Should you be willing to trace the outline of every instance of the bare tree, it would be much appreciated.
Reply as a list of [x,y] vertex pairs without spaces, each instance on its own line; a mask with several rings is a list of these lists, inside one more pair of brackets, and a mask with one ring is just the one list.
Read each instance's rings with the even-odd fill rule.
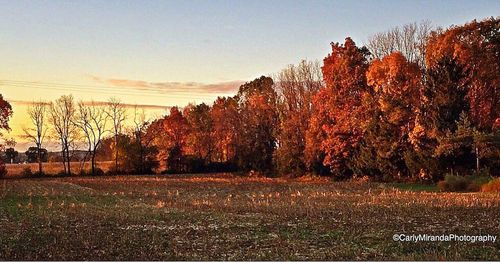
[[38,167],[38,173],[43,175],[43,171],[41,151],[46,134],[47,130],[46,115],[47,108],[49,104],[43,101],[39,101],[37,102],[33,102],[28,108],[28,115],[32,125],[32,127],[28,128],[23,128],[24,133],[24,137],[30,140],[35,143],[37,149]]
[[136,104],[134,107],[134,120],[133,118],[134,125],[134,129],[133,131],[135,138],[137,144],[139,149],[139,157],[140,163],[139,170],[141,174],[145,172],[145,162],[146,148],[149,147],[152,140],[147,140],[143,138],[149,125],[149,121],[146,120],[146,116],[144,108],[140,109],[140,111]]
[[303,60],[297,65],[290,65],[281,71],[275,76],[274,75],[275,88],[278,95],[278,104],[281,108],[280,112],[289,111],[306,110],[308,114],[312,107],[312,98],[323,86],[323,80],[321,69],[321,65],[319,61],[309,61]]
[[74,147],[74,140],[77,134],[77,128],[74,122],[75,115],[76,111],[73,96],[71,95],[63,95],[58,99],[54,102],[50,104],[50,117],[49,119],[54,131],[55,136],[60,140],[61,146],[61,150],[63,162],[64,170],[65,174],[71,174],[71,168],[70,164],[71,160],[71,152],[70,148]]
[[119,151],[118,142],[119,136],[122,132],[123,127],[123,123],[126,118],[126,110],[124,106],[119,99],[115,98],[111,98],[108,103],[108,107],[107,108],[106,113],[111,120],[112,124],[112,129],[111,131],[114,137],[115,157],[115,171],[119,171]]
[[385,32],[378,33],[370,37],[366,45],[374,58],[381,58],[394,52],[400,52],[411,62],[415,62],[420,66],[424,66],[426,42],[432,30],[432,26],[430,21],[422,21],[420,24],[412,23],[404,25],[401,27],[395,27]]
[[106,129],[106,125],[108,117],[105,110],[105,106],[99,105],[92,101],[90,104],[86,104],[83,102],[79,102],[76,117],[74,121],[75,125],[79,127],[83,133],[83,134],[86,139],[88,148],[86,153],[83,159],[82,170],[85,162],[90,155],[91,159],[91,171],[92,175],[96,175],[96,150],[100,144],[103,136],[107,130]]
[[274,156],[279,172],[286,173],[301,173],[305,172],[304,157],[306,131],[309,125],[309,121],[313,108],[312,98],[323,86],[321,66],[318,61],[313,62],[303,60],[297,65],[290,65],[278,73],[274,78],[275,87],[278,97],[277,110],[279,114],[280,122],[277,132],[277,149]]

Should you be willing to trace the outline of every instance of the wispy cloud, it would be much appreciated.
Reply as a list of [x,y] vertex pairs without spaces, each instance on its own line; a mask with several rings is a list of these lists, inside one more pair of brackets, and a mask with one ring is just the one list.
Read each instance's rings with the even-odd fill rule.
[[146,91],[153,91],[161,93],[218,93],[223,94],[236,93],[240,85],[244,84],[245,82],[239,80],[209,84],[194,82],[151,82],[139,80],[104,78],[90,75],[91,79],[101,84],[106,84],[115,87],[122,87]]
[[[36,103],[41,102],[39,101],[35,101],[21,100],[15,100],[9,99],[8,102],[12,104],[15,104],[21,106],[29,106],[34,104],[35,103]],[[42,102],[44,103],[49,104],[49,102],[43,101],[40,101]]]

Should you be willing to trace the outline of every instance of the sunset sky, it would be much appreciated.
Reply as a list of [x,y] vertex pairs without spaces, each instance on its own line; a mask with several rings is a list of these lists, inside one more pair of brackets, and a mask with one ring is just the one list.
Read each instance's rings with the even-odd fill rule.
[[219,95],[233,95],[240,84],[263,74],[267,75],[277,72],[288,64],[296,63],[303,59],[322,59],[330,50],[329,42],[341,41],[349,35],[359,44],[366,42],[366,36],[406,23],[430,20],[432,24],[446,27],[452,24],[462,24],[475,18],[479,19],[500,15],[500,1],[200,1],[16,1],[0,1],[0,93],[13,105],[15,113],[11,123],[13,131],[9,136],[16,136],[25,122],[26,103],[36,100],[52,100],[63,94],[73,94],[77,100],[89,100],[104,101],[113,96],[120,98],[124,103],[147,105],[150,112],[163,113],[166,106],[178,105],[183,106],[190,102],[211,102]]

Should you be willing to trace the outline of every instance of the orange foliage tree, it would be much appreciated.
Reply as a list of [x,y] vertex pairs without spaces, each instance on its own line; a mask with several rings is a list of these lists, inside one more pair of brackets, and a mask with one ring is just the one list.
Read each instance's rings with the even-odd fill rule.
[[235,160],[236,154],[236,149],[239,130],[240,120],[238,109],[238,100],[232,97],[218,97],[211,108],[210,115],[212,123],[212,127],[213,147],[214,147],[213,154],[214,160],[218,162],[231,162]]
[[417,106],[420,102],[420,96],[422,89],[421,74],[418,64],[409,62],[400,52],[395,52],[381,59],[375,59],[370,66],[366,74],[368,83],[373,89],[374,93],[374,97],[377,102],[375,108],[377,112],[377,118],[368,131],[374,133],[369,136],[372,141],[365,141],[374,148],[379,167],[385,174],[390,174],[400,172],[408,174],[404,160],[404,155],[411,147],[409,140],[410,131],[413,130]]
[[213,146],[212,133],[212,119],[210,113],[210,107],[204,103],[196,105],[189,105],[184,109],[183,114],[186,118],[189,125],[190,131],[187,140],[188,151],[197,158],[203,160],[207,165],[212,159]]
[[500,66],[500,19],[496,18],[492,18],[480,22],[474,21],[465,25],[453,27],[440,34],[435,32],[429,40],[427,47],[426,60],[426,64],[429,69],[436,67],[439,63],[445,59],[454,60],[460,68],[465,76],[461,80],[461,84],[467,87],[467,98],[470,105],[470,114],[472,119],[482,131],[491,131],[496,119],[500,117],[500,106],[499,102],[500,96],[500,74],[498,73]]
[[146,135],[146,139],[150,139],[153,140],[153,145],[157,147],[158,151],[158,159],[160,162],[160,167],[171,169],[180,169],[181,167],[182,157],[188,150],[187,144],[190,127],[188,122],[178,107],[172,107],[169,114],[163,118],[155,120],[148,128]]
[[344,45],[338,43],[332,44],[332,53],[326,57],[322,68],[323,76],[326,87],[317,94],[314,100],[315,111],[312,116],[307,136],[306,147],[308,165],[311,169],[324,155],[323,164],[340,173],[346,173],[348,161],[354,153],[361,139],[367,122],[370,118],[370,111],[365,102],[372,94],[366,82],[366,71],[368,67],[368,51],[365,47],[359,48],[350,38],[346,38]]

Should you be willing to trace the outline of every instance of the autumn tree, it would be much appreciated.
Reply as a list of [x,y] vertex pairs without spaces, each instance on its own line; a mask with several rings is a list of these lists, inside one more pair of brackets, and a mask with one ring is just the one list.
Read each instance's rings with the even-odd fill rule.
[[279,120],[279,125],[277,129],[277,148],[275,152],[275,161],[278,172],[285,174],[303,174],[306,170],[304,153],[306,141],[306,132],[308,128],[312,110],[314,95],[323,87],[321,69],[319,62],[311,62],[303,60],[297,65],[291,65],[281,71],[274,77],[275,87],[277,94],[277,108]]
[[[467,88],[461,80],[464,76],[463,71],[459,65],[453,60],[448,58],[444,58],[424,72],[422,90],[418,105],[414,107],[415,111],[415,121],[414,126],[409,135],[409,140],[413,147],[414,153],[412,159],[406,159],[411,170],[418,170],[423,169],[428,171],[432,177],[445,172],[452,171],[458,160],[453,155],[437,154],[436,149],[448,132],[454,132],[457,128],[457,122],[462,112],[468,112],[469,108],[466,97],[467,93]],[[413,165],[409,165],[409,162],[413,162]]]
[[187,144],[190,131],[190,127],[186,118],[179,109],[178,107],[172,107],[169,114],[163,118],[155,120],[147,129],[146,135],[148,138],[153,140],[153,144],[158,150],[158,159],[162,165],[161,167],[165,167],[172,172],[183,172],[184,168],[183,164],[184,160],[183,158],[188,152]]
[[238,102],[236,98],[232,97],[218,97],[211,108],[210,114],[212,125],[212,133],[214,148],[212,154],[215,161],[228,163],[234,161],[236,157],[237,144],[240,124],[240,118],[238,110]]
[[338,43],[332,44],[332,53],[325,58],[322,69],[325,86],[314,98],[314,104],[315,110],[312,116],[306,142],[306,149],[309,168],[310,168],[322,153],[324,155],[323,164],[339,175],[347,175],[351,172],[348,168],[348,161],[354,154],[358,147],[367,123],[371,117],[369,103],[364,102],[371,97],[371,91],[366,82],[366,72],[368,68],[368,50],[364,47],[358,48],[351,38],[346,38],[344,45]]
[[49,113],[49,121],[52,126],[55,137],[61,142],[61,151],[64,169],[64,174],[71,174],[71,160],[72,152],[71,152],[78,134],[77,126],[73,124],[76,112],[74,100],[72,95],[63,95],[55,101],[50,104]]
[[426,56],[426,64],[427,68],[431,69],[435,67],[444,60],[449,60],[453,61],[464,76],[460,80],[460,85],[465,87],[467,91],[466,97],[470,107],[470,114],[472,122],[482,131],[491,132],[494,123],[500,116],[500,106],[499,102],[500,96],[498,89],[500,85],[500,76],[497,69],[500,68],[500,18],[491,18],[478,22],[476,20],[462,26],[454,26],[442,33],[434,32],[429,39]]
[[157,151],[155,147],[145,144],[141,144],[138,137],[138,134],[135,132],[127,135],[125,134],[120,135],[119,140],[119,149],[121,157],[120,161],[120,165],[122,168],[122,172],[130,174],[148,174],[152,173],[154,169],[158,166],[158,162],[156,158]]
[[203,160],[206,165],[212,160],[213,147],[212,130],[213,122],[210,113],[210,107],[204,103],[196,105],[188,105],[184,110],[184,114],[187,120],[190,127],[190,131],[187,143],[190,151],[195,157]]
[[124,126],[124,122],[126,118],[126,109],[119,99],[115,98],[111,98],[108,102],[108,107],[107,105],[106,113],[110,120],[112,125],[111,130],[112,134],[114,138],[115,145],[114,158],[115,165],[114,166],[114,171],[117,172],[119,171],[119,154],[118,137],[122,133]]
[[395,52],[381,59],[375,59],[370,66],[366,74],[368,85],[373,88],[375,98],[377,103],[375,109],[379,112],[378,116],[376,129],[369,129],[369,132],[375,132],[376,140],[371,142],[375,148],[381,170],[384,174],[408,173],[404,159],[405,152],[411,149],[409,138],[410,132],[414,126],[416,113],[414,110],[420,102],[421,92],[421,74],[419,66],[415,63],[410,63],[400,52]]
[[[2,138],[2,131],[5,130],[9,131],[10,129],[8,122],[13,113],[12,107],[11,107],[10,103],[3,99],[3,97],[0,93],[0,138]],[[6,167],[5,169],[5,165],[0,159],[0,177],[3,177],[7,172]],[[4,146],[0,144],[0,148]]]
[[[429,40],[426,57],[426,65],[424,90],[417,111],[415,126],[409,136],[416,151],[422,155],[421,160],[422,165],[428,165],[429,160],[435,159],[439,162],[436,172],[448,172],[455,173],[457,168],[466,169],[472,166],[474,161],[477,170],[479,161],[482,157],[486,164],[494,164],[495,153],[500,148],[498,144],[498,137],[494,127],[498,116],[499,109],[498,74],[495,68],[499,68],[499,36],[498,31],[499,19],[490,19],[480,22],[475,21],[462,26],[455,26],[443,32],[433,32]],[[466,136],[457,130],[469,130],[468,124],[475,131]]]
[[48,103],[43,101],[33,102],[33,103],[29,105],[28,110],[28,116],[31,123],[31,127],[27,128],[23,128],[24,133],[24,137],[32,141],[36,146],[38,154],[38,174],[43,175],[42,157],[41,155],[44,141],[48,127],[46,122]]
[[276,141],[275,134],[275,129],[278,123],[278,118],[276,110],[277,95],[273,87],[273,80],[269,77],[263,76],[245,84],[239,87],[238,95],[240,111],[241,125],[239,137],[238,152],[238,165],[244,170],[269,171],[273,169],[273,155]]

